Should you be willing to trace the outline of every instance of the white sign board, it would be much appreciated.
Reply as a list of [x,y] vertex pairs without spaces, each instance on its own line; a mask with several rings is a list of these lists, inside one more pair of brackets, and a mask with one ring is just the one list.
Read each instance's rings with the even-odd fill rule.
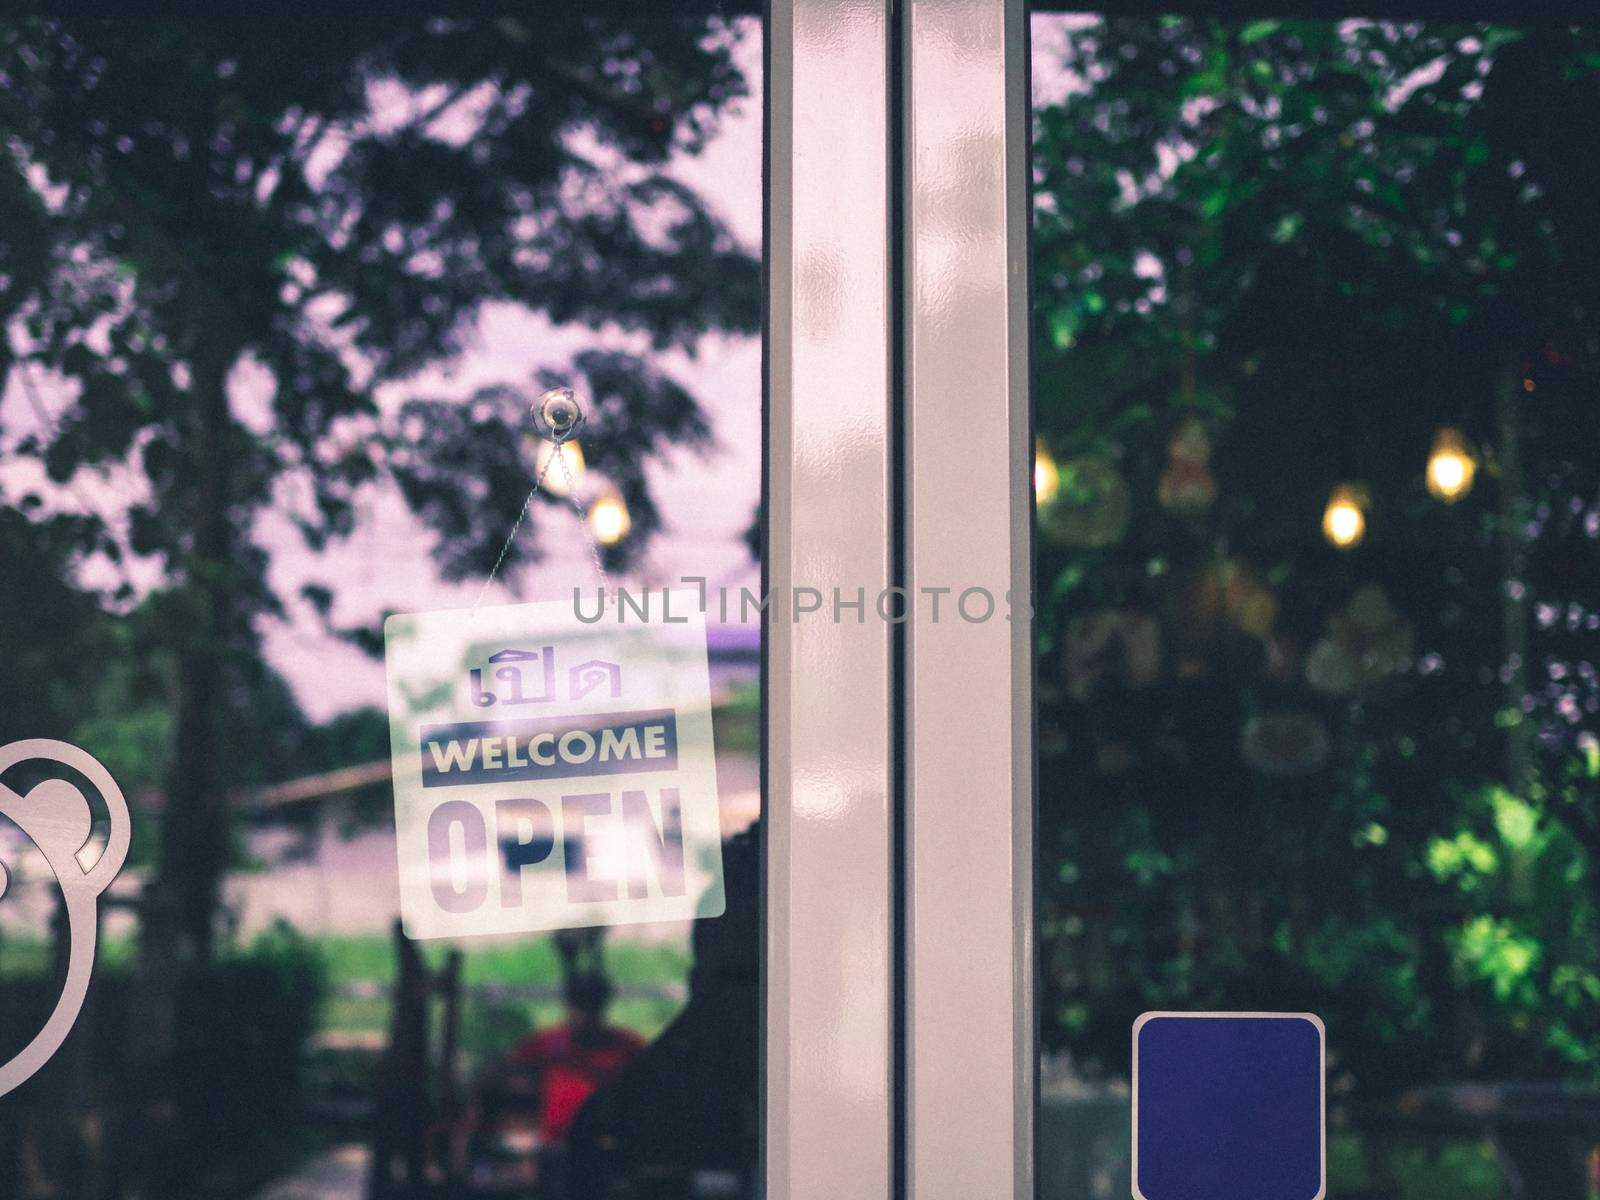
[[719,916],[724,910],[720,820],[711,718],[706,633],[697,592],[650,592],[648,611],[612,603],[602,611],[555,602],[394,615],[384,625],[402,914],[405,931],[413,938],[456,937]]

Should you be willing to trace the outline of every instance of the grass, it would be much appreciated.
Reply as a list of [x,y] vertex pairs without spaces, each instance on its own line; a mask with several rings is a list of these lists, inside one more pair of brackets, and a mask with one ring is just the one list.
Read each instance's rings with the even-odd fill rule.
[[[53,953],[48,939],[34,934],[0,933],[0,978],[13,977],[31,977],[55,971]],[[97,948],[97,962],[108,966],[123,967],[131,965],[136,955],[135,940],[129,937],[111,937],[101,936]]]
[[[498,1053],[532,1029],[545,1027],[562,1019],[560,962],[551,939],[547,938],[463,947],[463,977],[466,993],[462,1023],[464,1051],[474,1059]],[[387,1034],[391,995],[397,968],[394,942],[387,935],[317,937],[328,972],[330,993],[323,1009],[320,1032],[327,1042],[368,1043]],[[649,1039],[658,1034],[680,1009],[692,959],[685,944],[613,942],[605,950],[606,966],[619,993],[610,1012],[611,1020]],[[46,938],[10,934],[0,940],[0,978],[36,976],[50,969],[52,951]],[[128,965],[136,953],[133,938],[103,939],[100,951],[102,963]],[[434,968],[442,964],[446,950],[425,945],[423,957]],[[496,988],[529,989],[534,995],[495,995]]]
[[[502,1052],[528,1032],[560,1021],[564,1012],[558,995],[561,979],[559,958],[549,937],[515,943],[463,947],[463,973],[466,995],[462,1017],[463,1048],[471,1058],[482,1059]],[[319,937],[333,990],[323,1012],[322,1033],[327,1040],[369,1040],[386,1032],[397,960],[391,939],[378,936]],[[678,1012],[691,961],[685,945],[619,942],[606,946],[605,963],[619,994],[610,1011],[612,1021],[652,1039]],[[424,959],[436,969],[443,961],[446,950],[424,946]],[[495,988],[526,989],[544,994],[495,994]]]
[[752,683],[734,688],[724,700],[713,709],[714,737],[718,754],[736,753],[759,757],[761,742],[760,716],[761,710],[760,685]]
[[[551,939],[541,938],[509,944],[466,946],[464,950],[464,981],[469,985],[494,984],[506,986],[557,986],[560,981],[559,959]],[[605,947],[605,960],[610,975],[619,988],[658,987],[685,981],[691,961],[686,946],[669,943],[612,942]],[[364,982],[393,983],[396,967],[394,944],[388,936],[331,936],[317,938],[334,985]],[[425,946],[424,957],[434,967],[443,962],[445,950]]]

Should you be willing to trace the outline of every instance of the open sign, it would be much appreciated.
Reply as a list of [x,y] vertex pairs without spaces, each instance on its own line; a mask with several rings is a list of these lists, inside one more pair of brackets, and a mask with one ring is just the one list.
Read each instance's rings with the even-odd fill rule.
[[[470,913],[483,909],[496,889],[503,908],[522,908],[533,899],[524,883],[525,872],[548,862],[558,850],[567,903],[649,898],[653,888],[663,897],[683,897],[686,888],[685,855],[678,790],[666,787],[655,800],[643,789],[626,790],[616,796],[602,792],[563,795],[555,808],[533,797],[498,800],[494,805],[495,845],[491,849],[489,824],[476,803],[456,799],[433,808],[428,821],[430,885],[435,903],[446,913]],[[502,866],[507,873],[498,890],[492,884]],[[607,870],[607,858],[618,864]]]
[[385,628],[402,918],[412,937],[453,937],[719,915],[723,909],[720,829],[704,626],[691,593],[679,598],[673,623],[585,624],[559,602],[392,616]]

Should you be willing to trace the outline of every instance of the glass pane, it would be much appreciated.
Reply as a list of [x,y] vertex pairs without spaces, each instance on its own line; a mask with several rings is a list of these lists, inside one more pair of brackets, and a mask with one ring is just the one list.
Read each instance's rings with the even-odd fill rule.
[[[94,20],[44,16],[0,24],[0,314],[6,333],[0,419],[0,1078],[75,982],[74,956],[99,949],[73,1030],[43,1067],[0,1097],[0,1192],[38,1198],[674,1197],[753,1196],[757,1187],[760,742],[759,609],[737,600],[759,592],[761,22],[639,6],[578,15]],[[539,621],[503,607],[533,600],[599,639],[615,628],[585,621],[600,580],[637,598],[674,586],[703,602],[650,686],[683,702],[631,705],[628,663],[576,662]],[[454,618],[523,621],[432,695],[385,656],[385,635],[443,609]],[[105,765],[132,808],[127,865],[98,900],[73,852],[115,837],[122,819],[75,758],[8,744],[42,737],[72,743]],[[482,890],[521,930],[428,938],[410,889],[447,907]],[[451,780],[435,810],[429,746],[519,782],[487,809]],[[586,419],[568,441],[529,411],[555,387],[571,387]],[[673,898],[671,921],[626,905],[639,895]],[[429,743],[464,711],[474,737]],[[540,662],[559,690],[522,693]]]
[[1594,653],[1600,622],[1600,273],[1600,169],[1593,153],[1600,102],[1600,35],[1559,26],[1038,14],[1033,19],[1039,645],[1041,1171],[1045,1197],[1128,1196],[1130,1026],[1146,1010],[1315,1012],[1327,1025],[1330,1196],[1589,1198],[1597,1186],[1600,1086],[1600,684]]

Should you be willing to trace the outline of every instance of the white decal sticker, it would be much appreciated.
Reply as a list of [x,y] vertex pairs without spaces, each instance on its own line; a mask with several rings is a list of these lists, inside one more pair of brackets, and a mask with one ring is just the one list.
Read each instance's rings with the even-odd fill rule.
[[[108,887],[126,860],[131,838],[130,814],[123,794],[105,768],[88,753],[68,743],[46,739],[28,739],[0,747],[0,773],[24,761],[41,760],[62,764],[79,772],[100,792],[109,817],[108,841],[91,867],[83,868],[78,856],[90,843],[93,819],[89,801],[75,784],[61,778],[40,782],[23,795],[0,784],[0,814],[9,819],[38,847],[61,889],[67,919],[69,942],[66,977],[55,1009],[35,1037],[0,1069],[0,1095],[5,1095],[30,1078],[56,1053],[72,1029],[84,1001],[94,965],[98,923],[97,898]],[[8,878],[0,868],[0,895]]]

